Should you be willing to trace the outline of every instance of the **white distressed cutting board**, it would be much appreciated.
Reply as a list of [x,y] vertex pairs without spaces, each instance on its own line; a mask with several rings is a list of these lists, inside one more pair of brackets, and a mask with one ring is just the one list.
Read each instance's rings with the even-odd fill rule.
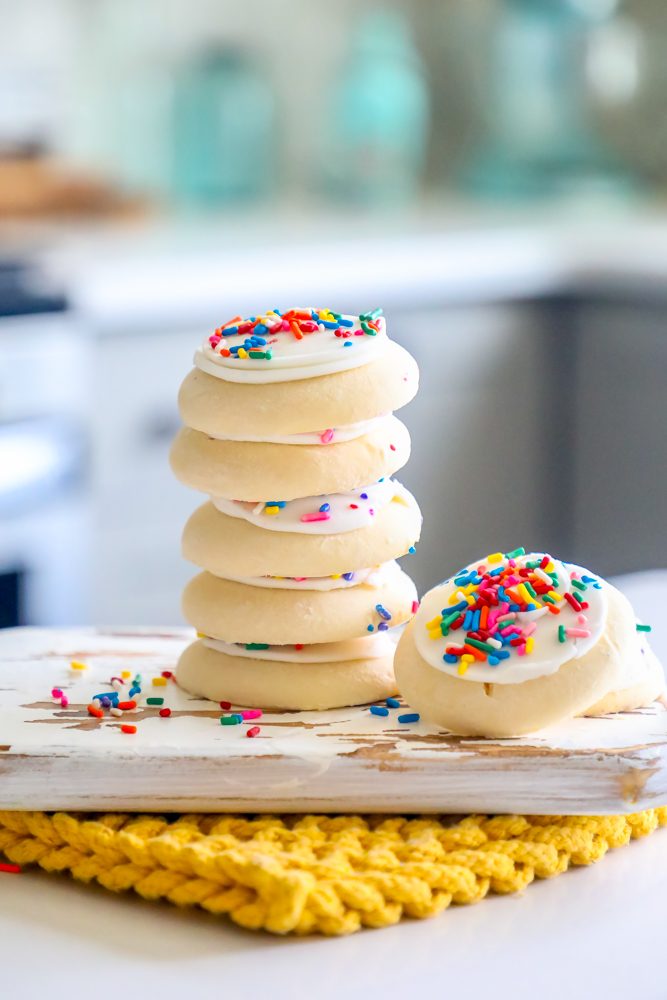
[[[425,724],[398,724],[396,709],[383,719],[360,707],[317,713],[272,713],[243,726],[221,726],[219,706],[183,694],[172,680],[166,687],[152,687],[151,678],[174,667],[178,654],[193,634],[187,630],[54,630],[18,629],[0,632],[0,808],[148,811],[435,812],[512,812],[542,814],[613,813],[634,811],[667,803],[667,714],[661,706],[616,716],[575,720],[537,736],[497,741],[456,738]],[[164,697],[172,717],[159,718],[159,709],[143,705],[131,716],[98,720],[88,715],[86,705],[123,669],[142,674],[144,695]],[[50,697],[53,686],[62,688],[70,702],[64,709]],[[137,735],[121,734],[121,721],[137,724]],[[89,669],[77,673],[70,668],[70,660],[84,661]],[[255,739],[245,737],[248,724],[262,727]]]

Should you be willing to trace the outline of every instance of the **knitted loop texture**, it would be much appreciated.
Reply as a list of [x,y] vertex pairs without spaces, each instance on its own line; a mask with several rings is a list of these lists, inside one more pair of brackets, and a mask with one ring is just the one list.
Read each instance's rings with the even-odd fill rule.
[[458,820],[430,817],[293,816],[183,815],[178,817],[27,812],[0,812],[0,852],[17,865],[38,865],[50,872],[68,872],[80,881],[96,881],[111,891],[133,890],[146,899],[165,899],[179,906],[197,905],[214,914],[227,914],[240,926],[283,934],[345,935],[364,927],[385,927],[405,917],[423,918],[435,915],[450,905],[478,902],[490,892],[506,894],[520,891],[534,879],[559,875],[571,865],[587,865],[601,859],[606,852],[667,824],[667,806],[630,815],[599,817],[469,816]]

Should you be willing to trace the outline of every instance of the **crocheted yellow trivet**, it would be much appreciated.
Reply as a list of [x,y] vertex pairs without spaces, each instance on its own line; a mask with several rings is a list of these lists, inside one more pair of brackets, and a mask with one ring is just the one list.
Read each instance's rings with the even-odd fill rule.
[[589,817],[470,816],[458,821],[436,818],[295,816],[250,818],[233,815],[185,815],[177,817],[54,813],[0,812],[0,853],[19,865],[37,864],[49,872],[70,872],[77,880],[96,881],[114,891],[133,889],[146,899],[167,899],[177,905],[197,905],[215,914],[226,914],[243,927],[281,933],[343,935],[365,927],[385,927],[404,917],[426,918],[454,903],[475,903],[491,892],[510,893],[523,889],[534,879],[559,875],[571,865],[586,865],[599,860],[610,848],[622,846],[667,824],[667,807],[625,816]]

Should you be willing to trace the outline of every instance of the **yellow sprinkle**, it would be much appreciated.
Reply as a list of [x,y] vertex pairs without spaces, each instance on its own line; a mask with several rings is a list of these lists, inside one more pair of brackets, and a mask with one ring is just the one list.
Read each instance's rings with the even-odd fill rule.
[[154,677],[152,680],[152,686],[166,686],[167,682],[167,679],[163,677]]
[[262,513],[269,515],[275,515],[279,513],[280,509],[277,505],[273,505],[269,506],[265,506]]
[[523,583],[520,583],[516,588],[526,604],[533,603],[533,599]]
[[238,357],[245,358],[249,357],[247,352],[244,348],[240,348],[237,353]]
[[342,574],[333,574],[332,573],[331,578],[335,580],[342,578]]
[[561,601],[563,600],[563,596],[553,590],[552,590],[548,592],[548,596],[557,601]]
[[546,572],[550,573],[554,571],[554,565],[553,561],[551,561],[547,564],[546,568]]
[[200,632],[196,632],[196,636],[200,639],[205,638],[207,637],[205,633]]
[[442,616],[438,614],[438,616],[434,618],[425,625],[428,630],[432,630],[439,627],[442,620]]
[[458,675],[464,676],[468,669],[468,663],[460,662],[457,668]]
[[534,647],[534,639],[532,635],[526,639],[526,653],[528,654],[532,652]]
[[487,556],[485,561],[488,563],[497,563],[502,561],[503,557],[503,553],[497,552]]
[[462,591],[465,596],[466,596],[471,594],[477,590],[477,585],[473,583],[469,583]]
[[71,669],[75,670],[79,670],[79,671],[87,669],[87,665],[79,661],[72,660],[70,664]]
[[124,679],[130,678],[132,676],[132,672],[128,670],[126,670],[121,672],[121,678]]
[[407,507],[408,503],[404,496],[399,495],[395,495],[392,497],[392,501],[403,505]]
[[474,662],[474,657],[470,654],[465,654],[461,656],[461,661],[465,663],[470,663]]
[[440,630],[434,631],[436,630],[431,630],[428,634],[430,639],[435,640],[442,638],[442,634]]

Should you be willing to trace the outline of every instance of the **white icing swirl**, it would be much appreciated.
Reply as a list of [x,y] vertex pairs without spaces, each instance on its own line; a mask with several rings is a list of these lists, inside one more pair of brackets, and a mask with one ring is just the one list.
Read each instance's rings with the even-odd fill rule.
[[[217,346],[211,346],[208,336],[195,355],[194,363],[203,372],[228,381],[260,384],[265,383],[293,381],[340,372],[368,364],[382,355],[387,345],[386,325],[383,317],[377,318],[378,330],[377,335],[355,334],[360,328],[360,316],[344,315],[342,319],[353,325],[341,328],[352,335],[346,338],[336,336],[334,330],[320,328],[297,339],[291,330],[282,330],[282,321],[272,314],[260,317],[269,328],[262,336],[268,343],[259,350],[269,349],[272,356],[270,360],[262,359],[227,357],[220,354],[221,349],[241,348],[249,335],[245,333],[222,337]],[[302,310],[309,313],[311,309]]]
[[[462,589],[453,580],[462,576],[462,572],[444,582],[425,595],[415,619],[414,633],[416,647],[421,657],[434,668],[464,681],[504,684],[515,684],[555,673],[566,661],[583,656],[598,642],[606,623],[608,604],[605,582],[595,577],[600,589],[588,584],[584,597],[589,606],[583,613],[586,620],[582,627],[578,614],[565,600],[559,601],[560,615],[553,615],[544,607],[534,611],[516,612],[515,622],[523,626],[534,625],[532,652],[520,656],[513,647],[508,658],[501,660],[498,665],[492,666],[487,662],[473,661],[463,675],[459,673],[459,663],[447,663],[443,658],[448,646],[461,646],[465,640],[466,632],[461,628],[433,639],[425,625],[451,607],[450,598]],[[571,564],[565,564],[551,557],[559,583],[555,590],[561,594],[570,589],[571,573],[587,577],[594,576],[588,570]],[[520,568],[530,561],[542,558],[542,554],[530,553],[516,558],[516,565]],[[568,630],[574,628],[589,635],[565,635],[565,641],[559,641],[559,625]],[[475,570],[486,562],[483,558],[467,566],[466,571]],[[502,563],[488,564],[487,569],[492,570],[507,563],[504,559]]]
[[359,569],[348,574],[322,577],[309,577],[301,578],[268,576],[256,577],[237,577],[226,575],[225,579],[251,586],[273,589],[284,589],[310,591],[326,591],[349,588],[363,584],[373,587],[381,586],[387,579],[390,573],[398,569],[397,563],[393,560],[378,567]]
[[350,441],[370,433],[380,428],[389,414],[367,420],[340,426],[336,428],[325,428],[321,430],[291,434],[278,434],[264,435],[260,437],[245,433],[241,435],[233,435],[229,434],[221,435],[208,434],[208,436],[217,440],[279,444],[302,445],[326,445]]
[[[384,479],[372,485],[343,493],[334,493],[313,497],[306,497],[284,502],[277,501],[283,505],[274,510],[275,505],[264,501],[258,503],[211,497],[212,502],[222,513],[245,520],[264,529],[294,533],[315,534],[336,534],[356,530],[372,524],[377,510],[393,501],[411,507],[416,505],[414,498],[400,483],[392,479]],[[328,510],[320,511],[327,504]]]
[[223,654],[258,660],[271,660],[283,662],[312,663],[340,662],[364,659],[372,659],[393,656],[400,633],[398,629],[372,635],[329,643],[305,644],[299,651],[292,645],[270,645],[264,649],[249,649],[243,644],[232,644],[208,637],[203,639],[203,644]]

